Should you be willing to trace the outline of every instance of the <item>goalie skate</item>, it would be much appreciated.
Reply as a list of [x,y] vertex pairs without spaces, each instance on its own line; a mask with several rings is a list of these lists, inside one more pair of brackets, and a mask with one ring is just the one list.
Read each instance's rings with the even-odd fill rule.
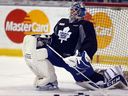
[[49,83],[44,86],[37,86],[35,87],[39,90],[54,90],[59,89],[58,86],[58,82],[56,81]]

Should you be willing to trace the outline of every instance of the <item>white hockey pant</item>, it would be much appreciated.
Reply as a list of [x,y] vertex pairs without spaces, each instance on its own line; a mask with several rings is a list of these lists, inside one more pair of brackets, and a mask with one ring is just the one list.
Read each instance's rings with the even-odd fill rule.
[[37,49],[36,48],[36,43],[37,41],[35,37],[29,35],[25,37],[23,43],[23,55],[27,64],[36,76],[35,85],[38,86],[44,86],[48,84],[48,83],[55,82],[57,79],[53,65],[51,64],[49,60],[47,60],[48,54],[46,49],[45,48]]

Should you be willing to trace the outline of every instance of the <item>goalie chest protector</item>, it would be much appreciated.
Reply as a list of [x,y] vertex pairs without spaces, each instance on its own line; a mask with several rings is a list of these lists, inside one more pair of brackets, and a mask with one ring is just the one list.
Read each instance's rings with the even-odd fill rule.
[[[51,48],[52,46],[58,53],[64,57],[70,56],[75,54],[76,50],[76,49],[80,51],[80,50],[82,51],[87,49],[88,51],[89,47],[92,47],[92,43],[97,41],[96,40],[94,37],[95,41],[90,39],[93,39],[94,34],[91,33],[91,29],[87,26],[90,26],[91,23],[87,21],[83,20],[82,20],[75,22],[71,23],[70,24],[69,19],[61,19],[56,25],[54,28],[54,32],[52,36]],[[87,41],[87,45],[82,45],[83,41],[86,43],[85,41]],[[91,43],[89,44],[88,45],[88,40]],[[96,32],[93,29],[94,33]],[[89,30],[86,29],[89,28]],[[92,36],[92,37],[88,37],[91,36]]]

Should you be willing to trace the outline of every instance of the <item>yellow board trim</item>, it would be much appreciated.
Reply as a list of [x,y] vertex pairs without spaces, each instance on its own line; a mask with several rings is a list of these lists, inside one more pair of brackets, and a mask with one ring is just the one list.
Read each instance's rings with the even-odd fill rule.
[[22,57],[23,56],[22,51],[23,50],[17,49],[8,49],[2,48],[4,49],[0,49],[0,56],[11,56]]
[[92,62],[94,63],[105,64],[118,65],[123,65],[128,66],[128,56],[114,56],[100,55],[95,55]]
[[[118,65],[123,65],[128,66],[128,57],[126,56],[114,56],[100,55],[95,55],[92,62],[92,63],[96,64],[94,63],[99,64],[103,64]],[[8,49],[2,48],[4,49],[0,49],[0,56],[11,56],[22,57],[23,56],[22,51],[21,49]]]

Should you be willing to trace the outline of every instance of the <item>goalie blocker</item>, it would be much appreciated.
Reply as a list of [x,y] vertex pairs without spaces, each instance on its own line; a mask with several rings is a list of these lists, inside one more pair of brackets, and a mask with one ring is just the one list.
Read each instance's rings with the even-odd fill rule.
[[[61,56],[53,49],[48,45],[44,45],[38,49],[37,48],[37,41],[38,39],[31,40],[30,37],[32,38],[36,38],[32,36],[28,36],[29,40],[31,41],[29,48],[28,48],[24,46],[23,52],[24,52],[25,59],[31,69],[33,70],[37,77],[39,77],[38,81],[43,80],[45,76],[50,79],[46,79],[47,83],[42,82],[38,83],[37,84],[37,85],[42,86],[48,86],[46,85],[50,83],[48,82],[54,82],[58,81],[56,79],[55,71],[52,65],[52,64],[56,66],[65,68],[68,72],[70,72],[76,81],[76,84],[88,89],[94,90],[102,88],[107,88],[107,89],[115,87],[117,88],[117,86],[121,88],[125,88],[127,85],[127,83],[120,68],[121,67],[115,67],[110,69],[106,69],[103,73],[104,74],[100,74],[94,71],[93,68],[90,63],[90,59],[85,50],[81,56],[73,56],[65,58],[64,58]],[[25,54],[31,54],[29,59],[27,56],[27,60]],[[30,42],[26,39],[24,43],[26,46],[25,42]],[[57,83],[55,83],[56,89],[57,87]],[[40,63],[36,61],[41,61]],[[45,57],[44,54],[47,54]],[[34,45],[31,45],[31,43],[32,43]],[[46,63],[46,60],[47,61],[49,62]],[[32,42],[34,41],[34,43],[33,43]],[[31,55],[34,54],[36,55]],[[37,62],[32,62],[35,61]],[[46,74],[47,72],[47,76]],[[29,50],[26,50],[27,49]],[[45,61],[45,64],[44,62]],[[37,66],[38,65],[40,66]],[[48,67],[49,66],[51,67]]]

